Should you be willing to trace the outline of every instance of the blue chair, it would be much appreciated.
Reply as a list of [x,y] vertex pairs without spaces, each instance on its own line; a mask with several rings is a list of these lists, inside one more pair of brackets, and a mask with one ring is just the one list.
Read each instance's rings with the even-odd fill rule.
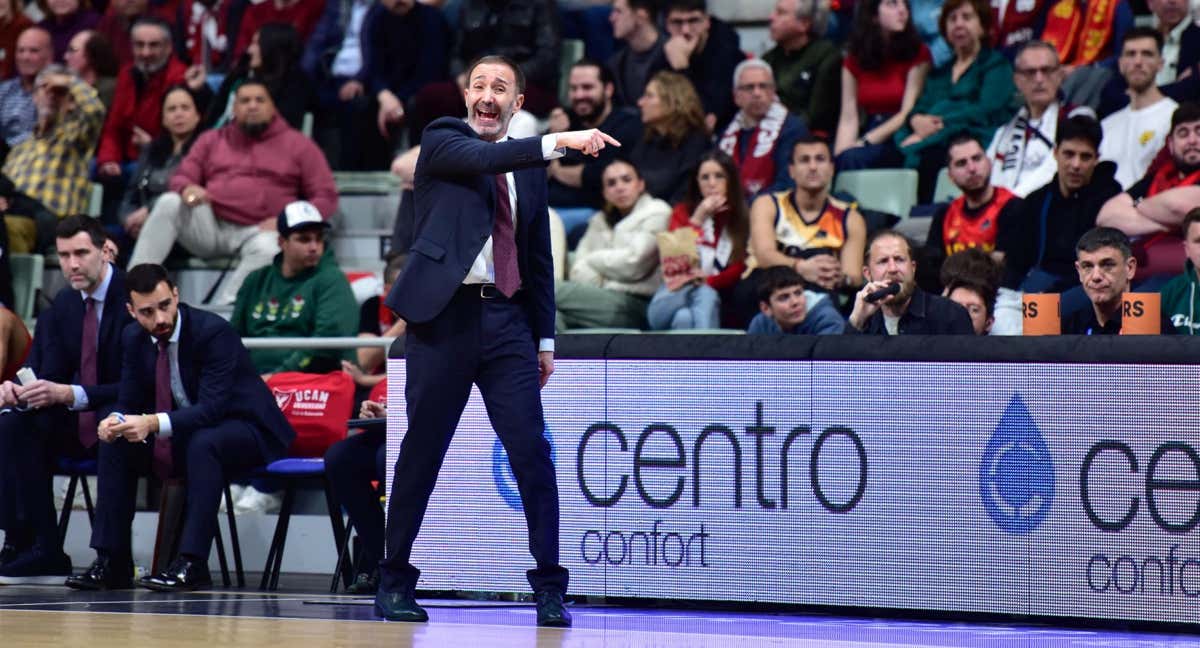
[[[335,551],[340,551],[346,533],[340,507],[336,504],[326,478],[323,458],[286,458],[271,463],[256,475],[283,481],[285,485],[284,495],[272,542],[269,548],[259,590],[276,590],[281,569],[282,557],[288,529],[298,487],[307,483],[319,483],[324,491],[333,534]],[[353,577],[348,561],[335,568],[341,571],[344,583],[349,586]]]
[[69,477],[68,486],[58,524],[60,542],[65,541],[77,486],[81,487],[90,524],[94,524],[94,506],[87,477],[98,475],[98,465],[96,460],[90,459],[77,460],[59,456],[56,467],[55,474]]

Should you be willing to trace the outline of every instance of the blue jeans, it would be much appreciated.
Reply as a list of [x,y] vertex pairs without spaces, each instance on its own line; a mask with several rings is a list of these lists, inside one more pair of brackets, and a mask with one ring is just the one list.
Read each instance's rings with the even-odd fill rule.
[[719,328],[720,297],[716,290],[705,284],[692,284],[673,291],[668,290],[664,284],[653,297],[648,307],[647,316],[651,330],[710,329]]

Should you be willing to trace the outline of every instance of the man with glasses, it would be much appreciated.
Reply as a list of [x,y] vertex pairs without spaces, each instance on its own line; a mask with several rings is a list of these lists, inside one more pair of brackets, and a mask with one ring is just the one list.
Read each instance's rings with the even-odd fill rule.
[[778,0],[770,19],[769,33],[776,46],[763,55],[763,59],[772,66],[780,93],[780,98],[792,113],[802,117],[812,130],[831,134],[835,132],[840,110],[840,79],[842,60],[839,46],[824,38],[830,15],[829,3],[816,0]]
[[149,143],[161,130],[161,107],[163,95],[172,86],[183,82],[186,66],[173,56],[171,28],[163,19],[143,16],[135,21],[130,32],[130,40],[133,51],[133,62],[123,67],[118,76],[114,100],[102,133],[96,158],[97,174],[103,179],[116,179],[122,177],[124,168],[137,160],[142,147]]
[[739,170],[745,196],[752,197],[763,191],[777,192],[789,189],[794,185],[789,175],[790,153],[798,139],[809,134],[802,121],[788,111],[778,98],[772,70],[764,60],[754,58],[739,63],[733,74],[734,100],[740,110],[728,126],[718,142],[718,147],[731,157]]
[[991,183],[996,186],[1003,187],[1022,197],[1047,184],[1055,175],[1057,168],[1053,153],[1055,136],[1059,123],[1067,118],[1078,115],[1096,116],[1089,107],[1077,107],[1059,102],[1059,90],[1065,76],[1054,47],[1044,41],[1034,40],[1022,45],[1015,58],[1013,81],[1025,102],[1011,121],[996,132],[988,149],[988,157],[993,160]]
[[696,88],[706,115],[706,122],[710,131],[727,123],[734,113],[734,104],[729,81],[732,77],[735,64],[743,58],[738,33],[729,25],[707,13],[706,0],[669,0],[666,4],[665,23],[669,37],[663,48],[667,68],[686,76]]

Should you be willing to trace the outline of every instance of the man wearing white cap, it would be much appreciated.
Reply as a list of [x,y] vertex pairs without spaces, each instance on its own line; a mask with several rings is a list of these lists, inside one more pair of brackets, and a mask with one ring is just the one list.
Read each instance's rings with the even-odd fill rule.
[[[243,337],[354,337],[358,328],[358,307],[346,277],[336,264],[332,250],[325,246],[325,236],[330,226],[310,202],[296,201],[285,206],[276,219],[280,252],[271,264],[249,273],[237,294],[231,325]],[[282,371],[321,373],[340,370],[342,358],[350,359],[349,352],[306,348],[283,349],[253,349],[250,356],[260,373],[266,375]]]

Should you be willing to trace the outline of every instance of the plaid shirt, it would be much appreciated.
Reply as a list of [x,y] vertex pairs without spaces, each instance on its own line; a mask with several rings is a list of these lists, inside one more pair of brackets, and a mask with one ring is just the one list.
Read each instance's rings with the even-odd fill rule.
[[12,180],[17,189],[42,203],[52,212],[62,217],[75,214],[85,213],[90,196],[88,166],[98,139],[105,115],[105,109],[94,88],[76,78],[70,84],[70,93],[76,105],[45,132],[40,134],[35,127],[33,136],[13,147],[3,167],[3,173]]
[[36,110],[31,92],[26,92],[21,84],[21,79],[17,77],[0,83],[0,134],[10,146],[14,146],[29,137],[36,124]]

